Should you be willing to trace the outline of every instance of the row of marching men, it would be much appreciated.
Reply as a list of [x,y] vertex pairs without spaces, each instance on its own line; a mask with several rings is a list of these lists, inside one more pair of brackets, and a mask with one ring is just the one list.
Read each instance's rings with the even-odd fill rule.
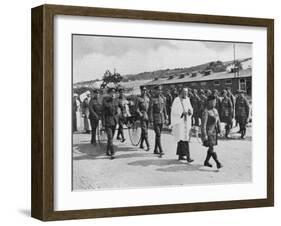
[[245,95],[245,91],[241,90],[237,90],[236,97],[231,91],[231,89],[225,89],[220,93],[215,88],[213,91],[209,90],[204,91],[202,90],[196,91],[198,90],[191,90],[189,93],[190,99],[194,112],[193,117],[192,117],[194,126],[199,126],[199,120],[202,119],[202,115],[205,108],[206,108],[208,96],[213,95],[216,99],[216,103],[215,108],[217,109],[221,122],[225,123],[225,137],[229,139],[229,133],[233,126],[234,118],[238,126],[239,124],[239,133],[241,133],[241,138],[244,139],[246,134],[246,126],[250,119],[250,105]]
[[203,146],[208,147],[206,158],[204,162],[204,166],[211,167],[210,159],[214,160],[218,169],[222,167],[222,165],[214,148],[218,143],[218,136],[222,136],[221,121],[226,124],[225,128],[226,132],[225,136],[229,137],[229,131],[232,125],[233,117],[235,117],[236,121],[240,126],[241,138],[244,138],[246,133],[246,126],[249,120],[250,114],[250,107],[249,102],[246,98],[243,90],[237,90],[237,95],[236,99],[230,90],[223,90],[221,97],[217,90],[212,91],[208,90],[205,92],[201,89],[198,94],[196,90],[190,90],[187,88],[182,88],[180,91],[178,96],[173,100],[171,108],[171,119],[170,124],[172,128],[172,133],[177,143],[177,148],[176,152],[179,157],[179,160],[185,160],[189,163],[193,161],[190,156],[189,144],[190,136],[190,129],[194,126],[199,126],[199,120],[201,124],[201,137]]
[[[236,125],[240,125],[239,133],[241,133],[242,140],[246,134],[246,125],[249,120],[250,114],[250,106],[248,101],[245,95],[246,92],[242,90],[237,90],[236,97],[232,92],[230,88],[228,88],[221,91],[220,93],[217,89],[212,90],[208,89],[205,90],[201,89],[188,89],[188,96],[190,99],[191,104],[193,108],[192,123],[198,134],[198,129],[201,124],[202,119],[202,115],[207,104],[207,100],[208,96],[213,95],[216,97],[216,108],[219,114],[221,122],[225,123],[225,137],[229,139],[229,133],[233,126],[234,118],[236,122]],[[167,111],[170,124],[171,109],[173,101],[179,95],[177,89],[173,89],[172,91],[167,90],[165,93],[164,98],[166,102]]]
[[[173,134],[175,137],[179,136],[177,152],[180,161],[186,156],[189,163],[193,161],[190,157],[189,151],[188,138],[191,126],[198,126],[200,120],[202,129],[202,136],[203,144],[206,144],[204,133],[209,124],[204,123],[209,120],[204,117],[204,113],[208,107],[211,100],[215,99],[215,109],[219,118],[222,122],[226,122],[226,130],[231,127],[232,121],[234,114],[234,106],[236,110],[235,117],[240,126],[241,133],[241,137],[245,137],[246,125],[249,119],[249,105],[248,101],[245,97],[243,91],[238,91],[238,95],[234,104],[234,98],[229,97],[229,91],[223,91],[221,98],[216,91],[204,93],[200,90],[198,95],[197,90],[182,89],[178,95],[173,98],[170,114],[167,113],[167,98],[161,92],[161,86],[155,86],[153,90],[153,94],[148,94],[145,87],[141,87],[141,94],[138,98],[136,104],[136,112],[141,124],[141,137],[140,148],[144,148],[144,144],[146,144],[146,150],[150,151],[150,145],[148,139],[148,127],[150,122],[153,126],[155,134],[155,143],[153,153],[158,154],[160,158],[164,154],[161,142],[161,134],[164,124],[171,124],[173,127]],[[102,115],[104,119],[105,130],[108,138],[107,147],[107,153],[113,160],[115,151],[113,147],[113,138],[117,124],[119,123],[118,132],[123,143],[124,141],[123,126],[127,117],[131,117],[128,108],[128,102],[122,90],[119,90],[118,104],[116,106],[115,89],[108,89],[108,94],[101,103],[98,100],[98,90],[94,91],[93,96],[89,95],[88,101],[89,109],[89,116],[92,128],[92,136],[91,143],[96,144],[96,130],[98,122]],[[189,105],[185,108],[189,110],[184,110],[184,104],[188,98]],[[209,143],[215,144],[217,139],[210,139],[214,141]],[[183,123],[177,123],[184,119]],[[185,150],[183,154],[181,150]],[[182,128],[183,124],[186,127]],[[211,134],[207,132],[205,134]],[[203,163],[208,166],[208,164]]]
[[[155,132],[155,141],[154,154],[158,154],[160,157],[164,154],[160,139],[162,130],[164,124],[168,124],[168,118],[166,110],[166,104],[165,100],[161,94],[160,88],[154,89],[153,95],[149,94],[144,86],[141,89],[141,94],[134,101],[134,103],[128,101],[124,94],[124,89],[121,88],[117,90],[114,88],[110,88],[107,90],[107,94],[100,98],[99,91],[94,89],[92,93],[88,91],[84,100],[80,102],[78,95],[74,93],[73,106],[73,132],[77,131],[77,123],[78,119],[77,114],[81,112],[81,115],[86,133],[91,133],[91,143],[95,145],[96,143],[96,131],[100,120],[102,120],[107,136],[107,149],[106,154],[112,158],[113,160],[115,152],[113,144],[113,138],[118,125],[117,139],[124,143],[125,140],[123,127],[127,120],[131,118],[130,105],[134,104],[134,115],[133,120],[140,120],[141,130],[141,135],[140,148],[144,149],[144,145],[146,145],[146,151],[150,151],[150,146],[148,138],[148,128],[150,123],[153,127]],[[79,112],[78,106],[82,106]]]

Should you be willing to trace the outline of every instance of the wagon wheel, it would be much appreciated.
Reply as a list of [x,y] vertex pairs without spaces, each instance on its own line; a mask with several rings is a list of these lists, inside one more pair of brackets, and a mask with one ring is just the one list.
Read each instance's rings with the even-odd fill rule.
[[106,141],[107,136],[104,128],[102,124],[102,122],[103,121],[99,120],[97,131],[97,136],[99,145],[101,145],[105,142],[103,141]]
[[129,123],[128,127],[129,135],[132,145],[137,146],[139,145],[141,138],[141,132],[140,121],[138,120],[136,120],[134,121],[130,123]]

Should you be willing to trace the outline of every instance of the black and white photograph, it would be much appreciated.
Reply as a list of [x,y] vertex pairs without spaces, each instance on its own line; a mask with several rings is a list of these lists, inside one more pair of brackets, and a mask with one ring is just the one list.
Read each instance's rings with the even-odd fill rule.
[[170,39],[72,34],[72,93],[73,99],[72,110],[72,187],[73,191],[183,186],[242,183],[251,183],[252,177],[252,43],[209,40]]

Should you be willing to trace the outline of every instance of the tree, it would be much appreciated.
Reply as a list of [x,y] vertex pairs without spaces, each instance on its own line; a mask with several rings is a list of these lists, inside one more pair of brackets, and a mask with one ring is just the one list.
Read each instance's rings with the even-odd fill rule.
[[119,83],[123,80],[123,78],[120,74],[115,72],[113,73],[112,73],[108,70],[106,70],[103,76],[103,83],[101,84],[101,88],[103,88],[107,87],[109,83],[113,83],[115,86],[116,87],[117,87]]

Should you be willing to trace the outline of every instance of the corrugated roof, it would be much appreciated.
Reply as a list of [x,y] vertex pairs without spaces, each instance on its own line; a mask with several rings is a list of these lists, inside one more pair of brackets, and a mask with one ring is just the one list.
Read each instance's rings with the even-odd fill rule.
[[[191,77],[193,76],[189,75],[183,78],[178,77],[180,76],[175,76],[175,78],[174,79],[162,78],[164,79],[153,80],[149,82],[144,84],[145,85],[161,85],[170,84],[181,83],[196,82],[213,80],[226,79],[234,78],[234,73],[229,73],[225,71],[224,72],[212,73],[209,75],[205,76],[204,74],[198,73],[196,77]],[[239,71],[239,78],[250,77],[252,76],[252,72],[251,68],[247,68],[247,69]]]

